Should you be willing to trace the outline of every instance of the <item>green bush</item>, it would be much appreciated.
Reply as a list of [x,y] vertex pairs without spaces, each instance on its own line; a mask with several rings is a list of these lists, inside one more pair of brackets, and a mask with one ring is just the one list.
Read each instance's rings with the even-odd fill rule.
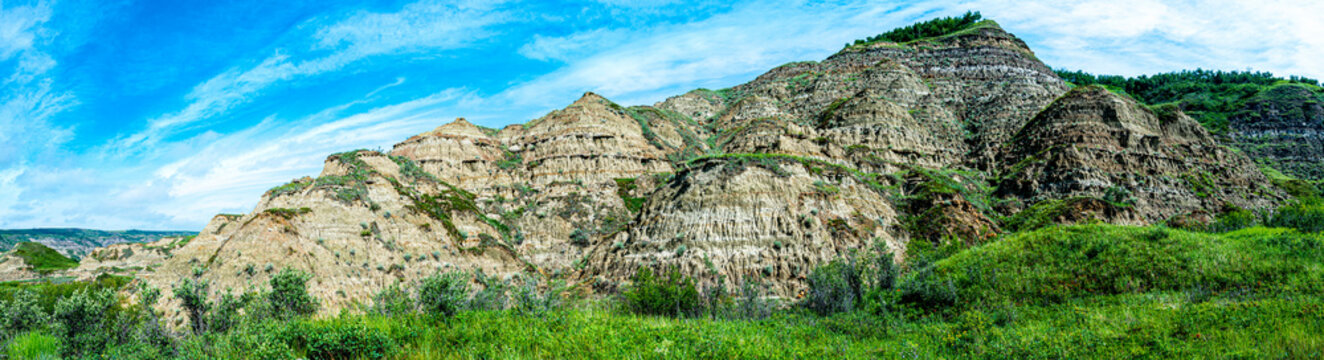
[[535,315],[542,316],[562,306],[562,295],[565,291],[564,282],[554,281],[548,284],[545,290],[540,289],[537,277],[525,276],[522,284],[514,289],[512,297],[512,309],[521,314]]
[[103,349],[109,339],[109,327],[106,321],[107,315],[115,304],[117,299],[114,292],[107,290],[98,290],[84,289],[76,292],[72,295],[58,300],[55,306],[52,317],[59,328],[56,332],[65,346],[64,351],[65,355],[76,357]]
[[174,288],[174,297],[181,301],[181,306],[189,318],[192,329],[195,334],[205,333],[207,330],[206,322],[212,305],[209,299],[209,281],[201,279],[186,278]]
[[1324,232],[1324,200],[1316,198],[1301,201],[1279,208],[1269,219],[1266,223],[1267,226],[1293,228],[1305,232]]
[[664,276],[656,276],[651,268],[641,267],[631,278],[632,283],[622,294],[628,309],[636,313],[650,315],[687,316],[697,315],[703,311],[702,303],[693,278],[684,275],[677,269],[672,269],[666,272]]
[[227,290],[226,292],[222,293],[208,317],[206,321],[207,331],[216,332],[225,332],[237,325],[240,320],[240,312],[251,299],[251,294],[236,295]]
[[855,310],[862,296],[862,281],[855,259],[837,259],[826,265],[815,268],[808,278],[809,291],[806,297],[806,307],[821,315],[827,315]]
[[449,317],[453,316],[466,306],[469,289],[469,277],[466,273],[460,272],[443,273],[439,272],[422,280],[419,287],[419,306],[424,313]]
[[271,307],[272,315],[278,318],[286,319],[290,317],[311,315],[317,311],[318,307],[316,300],[311,297],[307,290],[307,282],[311,277],[311,275],[288,268],[284,268],[270,279],[271,290],[267,295],[267,299]]
[[40,307],[38,294],[26,289],[15,294],[12,300],[0,303],[0,343],[12,335],[39,329],[47,325],[50,316]]
[[589,234],[581,229],[575,229],[570,235],[570,244],[577,246],[582,247],[590,245]]
[[334,320],[330,321],[309,323],[298,327],[300,338],[306,347],[306,356],[311,359],[379,359],[389,355],[396,346],[388,336],[365,326],[360,323]]
[[373,297],[373,301],[369,313],[390,316],[401,315],[415,312],[416,305],[409,291],[397,285],[392,285],[377,292]]

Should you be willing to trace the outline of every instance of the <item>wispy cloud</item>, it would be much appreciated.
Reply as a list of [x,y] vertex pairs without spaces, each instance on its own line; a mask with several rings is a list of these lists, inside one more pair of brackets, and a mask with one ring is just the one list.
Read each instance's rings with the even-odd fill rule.
[[3,78],[3,90],[0,94],[0,219],[21,215],[15,211],[26,207],[21,201],[22,195],[29,190],[22,180],[33,172],[32,166],[44,166],[43,160],[55,157],[61,146],[72,137],[72,129],[54,125],[50,118],[77,103],[72,94],[52,88],[54,80],[48,74],[56,63],[43,48],[49,44],[48,38],[55,33],[45,26],[51,17],[53,3],[39,2],[30,6],[6,7],[0,3],[0,65],[11,64]]
[[[520,50],[522,54],[530,58],[574,59],[561,69],[513,87],[502,96],[510,101],[552,107],[562,104],[585,91],[595,91],[618,101],[632,104],[650,102],[697,87],[724,87],[744,82],[773,67],[792,61],[821,59],[840,49],[843,43],[879,30],[879,24],[899,23],[906,16],[920,10],[890,11],[882,5],[856,4],[833,6],[801,2],[793,3],[750,2],[742,4],[728,12],[682,24],[662,24],[649,28],[638,28],[627,31],[590,30],[560,37],[535,37]],[[603,39],[610,39],[623,37],[629,40],[587,49],[593,51],[580,55],[580,51]],[[568,46],[572,52],[559,53],[560,46]]]
[[340,70],[349,65],[372,56],[417,51],[436,51],[458,48],[489,35],[485,27],[511,20],[507,14],[493,9],[500,2],[486,1],[470,1],[447,3],[426,0],[406,5],[395,13],[359,12],[333,23],[321,26],[307,25],[315,28],[306,45],[281,48],[276,53],[249,67],[235,67],[196,86],[185,98],[189,103],[184,109],[149,120],[145,130],[122,137],[112,144],[111,150],[120,153],[151,146],[161,139],[198,122],[219,116],[239,105],[250,101],[265,89],[275,84]]
[[1324,76],[1324,27],[1319,14],[1324,13],[1324,2],[1308,0],[1270,0],[1250,2],[1231,0],[1194,1],[1124,0],[1087,0],[1040,2],[1001,0],[980,0],[955,3],[952,8],[982,9],[985,14],[1027,39],[1042,58],[1053,66],[1083,69],[1094,72],[1133,75],[1196,68],[1238,70],[1248,68],[1271,71],[1279,75],[1306,75],[1319,78]]

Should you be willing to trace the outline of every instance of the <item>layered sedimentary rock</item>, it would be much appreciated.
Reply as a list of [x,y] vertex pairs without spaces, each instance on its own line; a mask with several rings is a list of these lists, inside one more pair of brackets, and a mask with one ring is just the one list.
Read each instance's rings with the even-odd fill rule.
[[312,274],[308,287],[327,313],[368,301],[380,289],[443,271],[467,271],[505,278],[520,273],[565,279],[584,288],[607,292],[625,284],[640,267],[677,268],[708,286],[759,282],[774,296],[793,298],[806,288],[804,278],[814,267],[870,244],[883,244],[901,260],[909,242],[959,240],[970,245],[997,239],[1006,218],[1052,200],[1060,205],[1038,217],[1063,222],[1095,218],[1130,224],[1156,223],[1173,216],[1234,206],[1264,210],[1283,198],[1245,156],[1220,146],[1206,131],[1174,108],[1155,112],[1099,88],[1071,90],[1018,39],[987,22],[953,34],[901,44],[882,42],[849,47],[823,61],[792,63],[773,69],[749,83],[717,91],[695,90],[649,106],[623,107],[593,93],[538,119],[496,130],[457,120],[399,143],[388,153],[353,151],[329,156],[320,176],[299,179],[268,191],[250,214],[218,216],[196,237],[137,274],[167,291],[188,276],[209,281],[213,290],[259,290],[275,272],[287,267]]
[[1237,146],[1253,158],[1297,178],[1321,183],[1324,179],[1324,104],[1324,98],[1302,85],[1279,85],[1266,90],[1247,103],[1246,108],[1230,118],[1228,135]]
[[882,191],[845,171],[827,165],[785,157],[719,157],[697,161],[655,192],[629,229],[611,237],[589,257],[586,274],[600,288],[608,288],[627,279],[640,267],[675,268],[698,277],[702,286],[711,286],[724,278],[728,286],[752,281],[767,286],[773,296],[794,297],[804,288],[803,280],[814,265],[838,258],[842,253],[878,241],[893,249],[901,249],[905,241],[896,237],[897,213]]
[[1160,222],[1172,216],[1203,209],[1221,209],[1228,205],[1256,209],[1268,208],[1282,199],[1282,195],[1244,154],[1229,149],[1216,142],[1204,128],[1175,108],[1160,109],[1159,115],[1129,98],[1112,93],[1100,86],[1077,87],[1053,103],[1022,129],[1012,141],[1012,150],[1001,166],[1005,170],[998,185],[998,195],[1017,198],[1030,205],[1042,200],[1089,196],[1132,206],[1138,215],[1149,222]]

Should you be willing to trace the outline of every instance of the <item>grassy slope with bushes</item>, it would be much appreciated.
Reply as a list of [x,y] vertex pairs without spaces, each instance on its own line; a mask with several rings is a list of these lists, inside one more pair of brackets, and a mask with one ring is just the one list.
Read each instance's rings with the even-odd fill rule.
[[13,254],[23,259],[33,270],[41,273],[45,273],[77,267],[77,262],[42,244],[33,242],[23,242],[15,245]]
[[[640,275],[618,300],[575,300],[559,296],[560,285],[540,286],[530,277],[522,281],[488,279],[469,297],[470,275],[456,273],[442,274],[379,294],[376,306],[330,318],[312,319],[305,310],[272,314],[292,299],[303,299],[305,277],[290,273],[265,295],[241,297],[233,326],[194,333],[183,330],[161,340],[150,336],[156,314],[125,302],[106,302],[88,294],[124,286],[125,281],[110,277],[95,284],[6,284],[0,297],[5,319],[54,319],[46,322],[0,324],[9,354],[40,351],[71,358],[101,354],[118,358],[228,358],[251,359],[303,357],[314,359],[393,358],[674,358],[678,357],[729,358],[911,357],[928,358],[1112,358],[1159,357],[1307,358],[1324,356],[1324,234],[1285,228],[1252,227],[1224,233],[1203,233],[1156,227],[1082,225],[1045,227],[963,250],[916,246],[907,255],[913,259],[903,269],[875,261],[882,252],[867,251],[815,270],[810,300],[778,311],[744,312],[758,297],[729,294],[708,300],[714,294],[670,273]],[[107,336],[82,339],[62,331],[64,321],[91,323]],[[33,306],[21,306],[28,290],[37,290]],[[72,311],[105,307],[111,311]]]

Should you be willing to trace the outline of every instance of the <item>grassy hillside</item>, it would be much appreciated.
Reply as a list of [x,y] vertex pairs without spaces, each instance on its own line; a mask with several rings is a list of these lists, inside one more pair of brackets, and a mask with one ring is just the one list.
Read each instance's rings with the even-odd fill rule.
[[[559,358],[1123,358],[1319,358],[1324,351],[1324,234],[1288,228],[1253,227],[1225,233],[1200,233],[1156,227],[1083,225],[1047,227],[949,253],[921,247],[910,250],[911,262],[905,268],[875,267],[863,256],[849,266],[827,265],[816,270],[810,279],[842,269],[862,280],[855,285],[811,280],[815,287],[807,298],[859,293],[853,304],[820,315],[809,301],[797,301],[780,310],[766,311],[768,304],[736,289],[706,307],[679,317],[636,314],[618,298],[578,300],[539,288],[485,280],[491,286],[468,298],[441,290],[467,277],[444,277],[378,294],[377,305],[323,320],[279,313],[277,304],[301,297],[262,292],[208,303],[199,317],[210,325],[198,334],[184,332],[168,341],[150,340],[157,314],[115,300],[108,290],[126,282],[107,278],[94,285],[10,284],[0,287],[4,308],[14,309],[26,290],[37,290],[29,298],[40,309],[56,312],[75,303],[106,310],[54,317],[57,321],[91,322],[104,329],[131,329],[88,340],[59,333],[62,327],[46,324],[5,328],[9,349],[27,351],[29,346],[47,346],[38,350],[72,357],[102,354],[118,358],[212,358],[265,359],[303,357],[312,359]],[[274,282],[278,294],[300,291],[299,282]],[[428,311],[438,301],[455,305],[458,312]],[[693,286],[693,282],[668,282],[651,291],[677,286]],[[697,291],[670,291],[668,296],[699,296]],[[160,295],[191,298],[188,292]]]
[[16,244],[12,253],[16,256],[22,259],[37,272],[45,273],[58,270],[62,270],[77,267],[77,262],[42,244],[31,242],[24,242]]

